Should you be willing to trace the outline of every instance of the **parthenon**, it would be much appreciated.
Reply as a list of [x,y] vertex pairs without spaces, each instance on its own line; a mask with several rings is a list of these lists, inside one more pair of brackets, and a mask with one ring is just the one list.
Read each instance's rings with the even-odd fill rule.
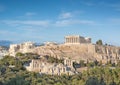
[[91,43],[91,38],[86,38],[88,37],[85,38],[81,36],[77,35],[73,35],[69,36],[65,36],[65,44],[76,44],[87,43]]

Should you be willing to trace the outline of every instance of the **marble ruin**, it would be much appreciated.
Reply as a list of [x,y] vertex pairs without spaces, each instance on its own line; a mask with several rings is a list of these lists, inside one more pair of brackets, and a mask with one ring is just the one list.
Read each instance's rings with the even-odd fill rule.
[[73,75],[74,73],[71,68],[71,66],[69,67],[66,65],[61,64],[63,63],[58,64],[54,63],[50,63],[43,61],[36,59],[38,60],[32,60],[29,66],[26,66],[26,68],[28,71],[39,72],[40,74],[44,74],[55,75],[63,75],[61,74]]
[[71,36],[65,36],[65,44],[80,44],[87,43],[91,43],[91,38],[86,37],[85,39],[84,37],[77,35],[73,35]]
[[15,56],[17,52],[27,53],[28,52],[32,52],[33,48],[35,48],[35,44],[32,42],[23,42],[25,43],[17,44],[11,44],[9,49],[9,53],[11,56]]

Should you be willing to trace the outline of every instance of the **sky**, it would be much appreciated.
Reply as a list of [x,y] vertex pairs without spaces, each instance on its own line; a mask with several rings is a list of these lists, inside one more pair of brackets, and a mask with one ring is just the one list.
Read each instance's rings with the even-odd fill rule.
[[9,40],[15,42],[23,42],[27,41],[40,42],[40,43],[48,41],[55,42],[63,43],[64,41],[64,36],[69,35],[78,35],[86,37],[91,37],[94,44],[97,40],[102,39],[103,42],[106,43],[113,45],[117,45],[120,46],[120,0],[0,0],[0,40]]

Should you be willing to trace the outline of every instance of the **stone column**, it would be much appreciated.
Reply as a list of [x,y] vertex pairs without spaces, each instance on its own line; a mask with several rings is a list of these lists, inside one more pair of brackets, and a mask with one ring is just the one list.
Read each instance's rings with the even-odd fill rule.
[[69,37],[69,44],[71,42]]
[[73,37],[72,39],[72,44],[73,42]]
[[77,38],[77,43],[79,43],[79,38]]
[[74,42],[74,36],[73,38],[73,44]]
[[75,42],[75,37],[74,39],[74,44]]
[[74,39],[74,44],[75,42],[75,37]]
[[78,38],[76,38],[76,43],[78,43]]
[[69,37],[68,39],[68,44],[69,42]]
[[74,36],[73,38],[73,44],[74,42]]
[[75,38],[75,43],[77,43],[77,38]]
[[76,36],[76,43],[78,43],[78,38]]
[[78,38],[78,43],[80,43],[80,38]]
[[69,38],[67,38],[67,43],[69,43]]
[[66,43],[68,43],[68,38],[66,38]]
[[74,39],[72,36],[72,43],[74,42],[73,38]]
[[75,38],[73,36],[73,43],[75,43],[75,39],[74,41]]
[[68,44],[68,37],[66,40]]

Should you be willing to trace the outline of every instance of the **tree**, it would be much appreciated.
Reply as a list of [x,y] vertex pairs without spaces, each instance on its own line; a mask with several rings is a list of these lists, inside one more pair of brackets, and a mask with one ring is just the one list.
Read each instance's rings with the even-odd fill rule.
[[24,56],[24,54],[19,52],[15,55],[18,56]]
[[94,62],[89,62],[88,64],[87,62],[87,67],[94,67],[95,63],[94,65]]
[[96,66],[98,66],[98,62],[99,63],[96,59],[94,62],[95,67]]
[[24,80],[24,78],[20,76],[16,76],[15,78],[10,79],[10,81],[6,82],[6,85],[30,85],[30,83],[28,81]]
[[115,85],[117,84],[113,81],[108,85]]
[[106,85],[106,83],[105,83],[103,78],[101,76],[100,83],[98,84],[102,85]]
[[95,42],[97,43],[95,44],[99,45],[103,45],[103,44],[102,40],[99,40]]
[[87,78],[89,79],[87,80],[85,85],[99,85],[99,82],[97,78],[95,77],[89,77],[91,78]]

